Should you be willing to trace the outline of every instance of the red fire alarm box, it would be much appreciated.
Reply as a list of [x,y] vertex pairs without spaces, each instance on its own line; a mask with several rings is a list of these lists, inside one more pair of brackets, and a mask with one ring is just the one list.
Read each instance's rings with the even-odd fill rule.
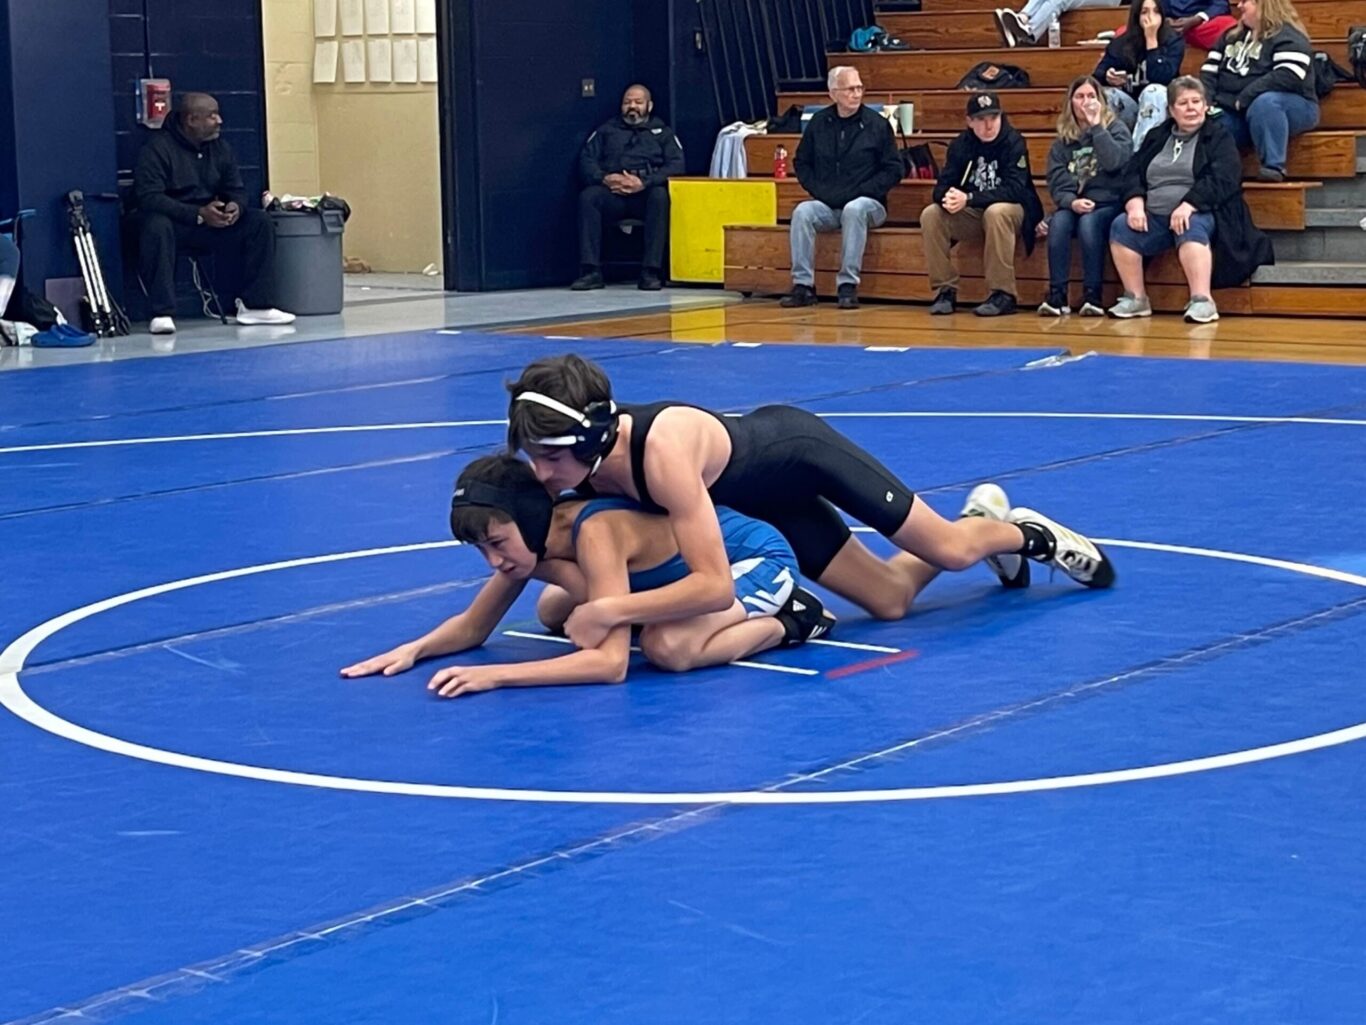
[[156,129],[161,128],[171,109],[171,84],[168,79],[139,79],[139,101],[138,120],[148,128]]

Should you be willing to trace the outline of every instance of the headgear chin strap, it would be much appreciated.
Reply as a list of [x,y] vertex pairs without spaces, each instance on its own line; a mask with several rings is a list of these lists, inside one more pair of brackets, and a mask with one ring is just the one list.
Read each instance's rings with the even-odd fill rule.
[[477,480],[458,479],[452,500],[452,510],[464,506],[479,506],[498,510],[509,516],[518,528],[527,547],[540,558],[544,558],[553,508],[553,500],[545,488],[528,473],[527,481],[501,486]]
[[611,451],[618,433],[618,409],[612,400],[593,402],[582,412],[543,394],[529,391],[515,395],[514,402],[529,402],[546,407],[572,421],[576,429],[564,435],[531,439],[532,444],[549,447],[567,447],[578,461],[590,466],[589,477],[597,472],[604,457]]

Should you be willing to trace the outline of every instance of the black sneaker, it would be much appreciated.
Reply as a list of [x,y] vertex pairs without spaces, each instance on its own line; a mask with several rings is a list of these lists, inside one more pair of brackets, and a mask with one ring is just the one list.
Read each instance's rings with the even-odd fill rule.
[[584,273],[573,282],[570,287],[572,291],[585,291],[605,288],[604,278],[599,270],[592,270]]
[[944,287],[939,290],[929,310],[930,315],[948,315],[954,313],[957,299],[957,290],[950,287]]
[[838,286],[837,301],[838,308],[842,310],[850,310],[858,308],[859,304],[855,284],[842,284]]
[[791,647],[828,634],[837,621],[834,614],[826,610],[818,597],[804,588],[799,586],[794,588],[788,600],[774,617],[784,626],[784,636],[780,647]]
[[638,283],[638,289],[644,291],[655,291],[660,290],[663,286],[663,281],[659,272],[652,268],[643,268]]
[[1270,167],[1263,167],[1258,171],[1257,180],[1261,182],[1276,183],[1285,182],[1286,176],[1283,170]]
[[779,305],[785,308],[791,308],[804,307],[816,304],[818,300],[814,289],[810,286],[802,284],[795,284],[791,293],[780,300]]
[[1014,296],[1004,291],[997,290],[992,292],[986,301],[974,308],[974,314],[984,317],[1010,315],[1017,313],[1017,304]]

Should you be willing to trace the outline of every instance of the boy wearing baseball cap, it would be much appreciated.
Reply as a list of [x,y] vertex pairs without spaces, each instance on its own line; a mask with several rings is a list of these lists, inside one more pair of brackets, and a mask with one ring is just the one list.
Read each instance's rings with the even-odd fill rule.
[[1031,251],[1044,213],[1034,189],[1025,139],[1010,125],[995,92],[970,92],[966,107],[966,129],[950,144],[945,162],[932,196],[935,201],[921,212],[921,225],[931,284],[937,295],[929,311],[936,315],[954,313],[960,277],[950,258],[950,248],[955,241],[982,240],[984,248],[984,273],[990,296],[973,310],[979,316],[1009,315],[1017,311],[1017,289],[1014,269],[1015,239],[1023,237],[1027,252]]

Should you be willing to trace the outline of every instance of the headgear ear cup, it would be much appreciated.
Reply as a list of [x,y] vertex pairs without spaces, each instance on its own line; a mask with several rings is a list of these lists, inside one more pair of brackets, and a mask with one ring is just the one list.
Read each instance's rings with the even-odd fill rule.
[[616,436],[618,409],[611,400],[594,402],[584,411],[579,411],[557,400],[535,392],[523,392],[514,397],[514,402],[530,402],[548,408],[572,421],[575,427],[566,435],[533,439],[535,444],[556,447],[567,447],[576,460],[590,466],[596,471],[598,464],[611,448]]

